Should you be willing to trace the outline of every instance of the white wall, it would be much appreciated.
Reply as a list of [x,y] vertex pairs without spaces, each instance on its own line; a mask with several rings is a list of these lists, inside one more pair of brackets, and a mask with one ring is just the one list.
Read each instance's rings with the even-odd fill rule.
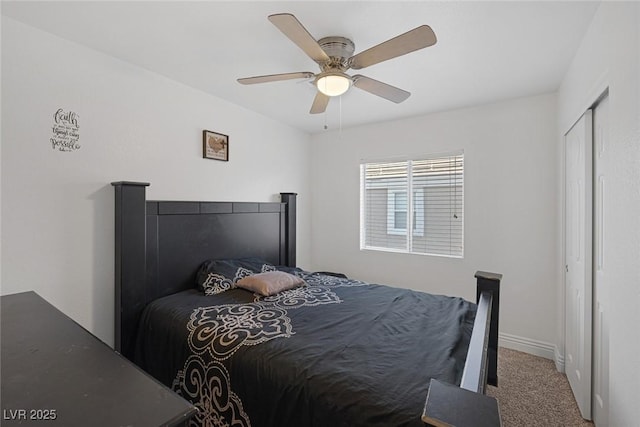
[[[2,232],[2,168],[2,145],[0,142],[0,293],[2,288],[2,246],[1,242],[3,241]],[[2,104],[0,101],[0,140],[1,140],[2,128]],[[1,43],[2,25],[2,19],[0,19],[0,41]],[[0,74],[1,76],[2,61],[1,54],[0,57]],[[0,100],[2,99],[2,86],[0,83]],[[0,3],[0,9],[2,7]]]
[[[609,319],[610,343],[610,391],[610,426],[637,426],[640,415],[640,337],[637,314],[640,306],[640,60],[640,4],[636,2],[602,2],[563,81],[558,93],[559,130],[558,135],[560,150],[563,135],[605,89],[609,87],[609,142],[606,147],[606,161],[613,165],[605,179],[604,218],[604,266],[610,306],[605,308]],[[557,272],[558,282],[562,286],[562,273],[560,268]],[[563,346],[564,337],[560,328],[559,347]],[[560,163],[558,174],[563,174]],[[560,304],[560,316],[564,315]],[[558,264],[563,265],[560,257]]]
[[[557,208],[556,131],[556,96],[550,94],[396,121],[314,135],[312,139],[312,222],[312,258],[314,268],[345,272],[350,276],[369,281],[475,299],[475,270],[498,272],[504,275],[501,299],[501,333],[516,340],[506,344],[516,344],[517,338],[524,338],[530,351],[552,358],[556,334],[556,212]],[[359,250],[359,164],[361,159],[378,159],[390,156],[440,153],[463,148],[465,159],[465,198],[464,213],[465,247],[464,259],[459,259]]]
[[[2,268],[2,294],[34,290],[106,342],[113,343],[114,272],[114,192],[109,182],[123,180],[151,182],[147,196],[152,199],[254,201],[277,201],[281,191],[299,192],[298,257],[301,266],[310,264],[309,231],[309,136],[252,112],[142,69],[3,17],[2,22]],[[73,153],[54,151],[49,141],[52,134],[53,114],[60,108],[78,113],[81,148]],[[230,162],[202,159],[202,129],[213,130],[230,135]]]

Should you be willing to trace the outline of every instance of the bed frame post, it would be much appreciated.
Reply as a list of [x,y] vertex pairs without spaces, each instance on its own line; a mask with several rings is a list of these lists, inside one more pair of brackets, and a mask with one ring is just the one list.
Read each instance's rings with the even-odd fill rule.
[[284,219],[284,230],[285,252],[284,265],[291,267],[296,267],[296,205],[297,193],[280,193],[282,202],[286,203]]
[[115,188],[115,330],[114,349],[129,359],[133,359],[135,333],[122,333],[137,327],[139,312],[128,307],[127,302],[132,301],[144,301],[144,295],[137,295],[145,286],[133,286],[145,282],[146,270],[146,188],[150,183],[121,181],[111,183]]
[[488,363],[487,384],[498,386],[497,369],[498,335],[499,321],[500,291],[500,283],[502,278],[502,274],[477,271],[475,277],[477,280],[477,301],[478,303],[483,292],[488,292],[492,295],[491,316],[490,327],[488,341],[487,359]]

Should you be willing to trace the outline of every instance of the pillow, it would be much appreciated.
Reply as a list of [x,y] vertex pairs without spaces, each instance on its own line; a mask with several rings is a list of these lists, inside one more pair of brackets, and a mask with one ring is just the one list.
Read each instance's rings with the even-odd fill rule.
[[269,271],[262,273],[256,274],[242,278],[236,284],[236,286],[256,293],[265,296],[270,296],[282,291],[295,288],[305,283],[301,278],[282,271]]
[[218,294],[235,287],[235,283],[244,277],[257,273],[268,271],[273,271],[277,268],[271,264],[258,258],[243,258],[239,259],[233,259],[211,260],[202,264],[196,276],[196,282],[199,290],[208,295]]

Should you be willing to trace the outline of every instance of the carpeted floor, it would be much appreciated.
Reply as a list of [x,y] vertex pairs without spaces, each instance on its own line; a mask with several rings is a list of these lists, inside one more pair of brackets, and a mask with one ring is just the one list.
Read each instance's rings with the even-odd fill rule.
[[587,426],[594,427],[593,423],[586,421],[581,417],[576,403],[565,375],[557,371],[553,361],[521,352],[504,348],[499,348],[498,357],[498,387],[488,387],[487,395],[494,396],[498,400],[503,423],[503,427],[525,427],[529,426],[544,427],[578,427]]

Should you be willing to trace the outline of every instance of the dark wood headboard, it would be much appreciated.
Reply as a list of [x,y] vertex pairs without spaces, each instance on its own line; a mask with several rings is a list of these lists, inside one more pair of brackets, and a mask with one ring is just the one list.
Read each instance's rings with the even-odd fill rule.
[[138,324],[144,307],[150,302],[158,298],[195,287],[195,275],[200,265],[206,260],[251,257],[258,257],[277,265],[296,266],[296,193],[281,193],[281,203],[154,201],[146,201],[146,188],[150,183],[120,181],[112,183],[115,188],[115,349],[132,361]]

